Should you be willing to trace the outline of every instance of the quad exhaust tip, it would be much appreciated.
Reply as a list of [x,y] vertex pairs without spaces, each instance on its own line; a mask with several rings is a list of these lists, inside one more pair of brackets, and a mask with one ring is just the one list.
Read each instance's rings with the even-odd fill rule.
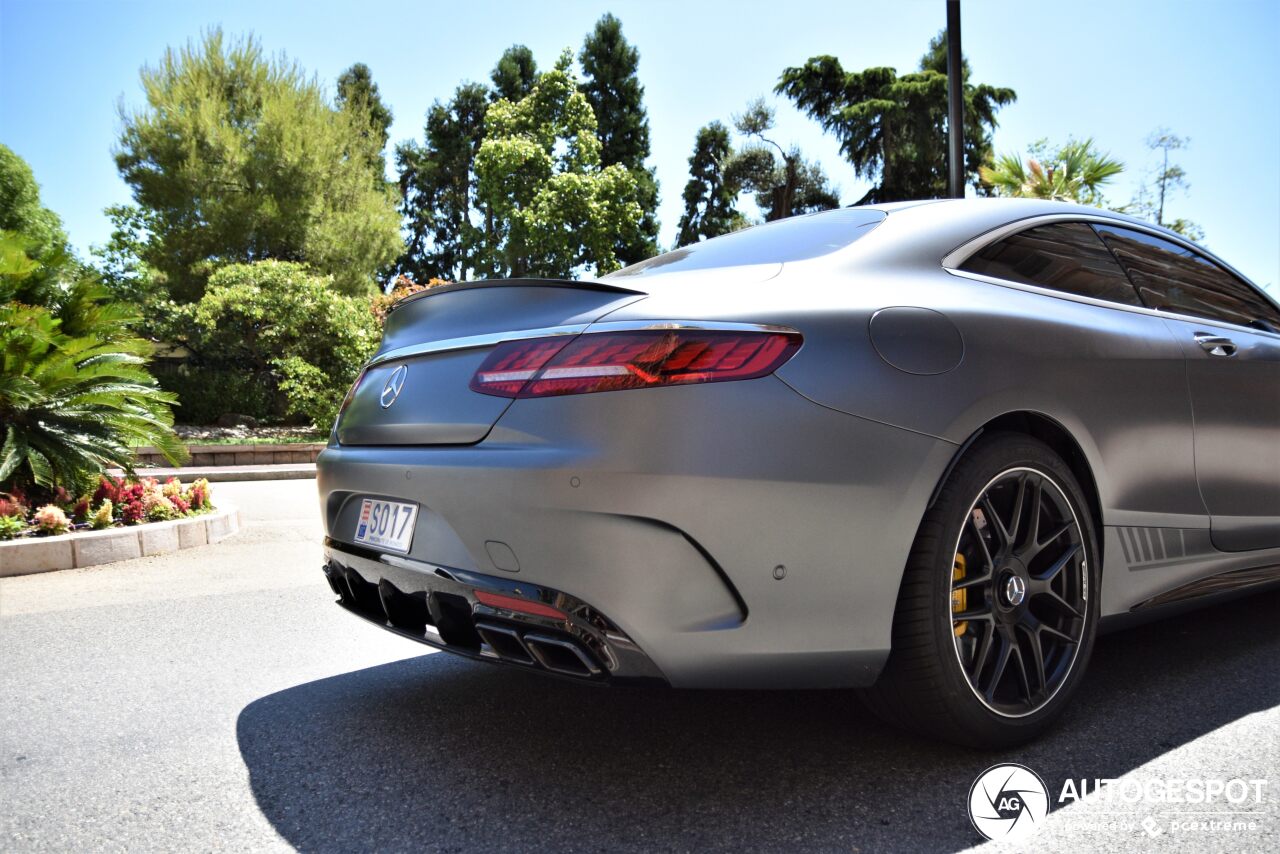
[[578,677],[590,677],[599,675],[601,670],[594,660],[578,644],[571,640],[533,633],[520,634],[515,628],[487,623],[476,623],[476,630],[480,636],[499,658],[505,661],[531,666],[538,665],[553,672]]

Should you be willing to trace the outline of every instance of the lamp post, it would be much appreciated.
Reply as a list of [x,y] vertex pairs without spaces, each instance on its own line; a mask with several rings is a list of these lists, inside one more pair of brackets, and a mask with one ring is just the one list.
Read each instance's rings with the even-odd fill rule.
[[954,198],[964,198],[963,127],[963,90],[961,40],[960,0],[946,0],[947,13],[948,77],[948,143],[949,197]]

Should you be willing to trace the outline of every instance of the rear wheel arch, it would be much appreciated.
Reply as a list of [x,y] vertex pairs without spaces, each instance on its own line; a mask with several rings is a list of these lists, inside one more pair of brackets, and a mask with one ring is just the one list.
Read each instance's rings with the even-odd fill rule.
[[1077,438],[1057,420],[1039,412],[1023,410],[1007,412],[991,419],[970,434],[955,453],[935,488],[929,503],[930,508],[955,466],[979,437],[996,432],[1020,433],[1031,436],[1045,443],[1066,463],[1079,484],[1089,505],[1089,513],[1098,534],[1100,569],[1105,567],[1102,502],[1093,465]]

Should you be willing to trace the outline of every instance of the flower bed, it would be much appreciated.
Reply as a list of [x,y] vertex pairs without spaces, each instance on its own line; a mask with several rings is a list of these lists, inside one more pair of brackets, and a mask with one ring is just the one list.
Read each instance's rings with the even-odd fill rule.
[[214,511],[208,481],[202,478],[184,486],[175,476],[162,483],[155,478],[131,479],[102,477],[98,487],[92,494],[74,498],[62,488],[57,489],[50,500],[33,507],[27,496],[19,491],[0,494],[0,540],[59,535],[78,531],[97,530],[181,519],[209,513]]

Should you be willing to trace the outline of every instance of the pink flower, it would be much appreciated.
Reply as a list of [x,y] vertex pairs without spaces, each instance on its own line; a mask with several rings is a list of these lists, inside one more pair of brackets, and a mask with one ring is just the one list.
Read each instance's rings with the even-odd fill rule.
[[62,509],[52,504],[41,507],[35,514],[34,521],[40,533],[47,534],[63,534],[69,529],[70,523]]

